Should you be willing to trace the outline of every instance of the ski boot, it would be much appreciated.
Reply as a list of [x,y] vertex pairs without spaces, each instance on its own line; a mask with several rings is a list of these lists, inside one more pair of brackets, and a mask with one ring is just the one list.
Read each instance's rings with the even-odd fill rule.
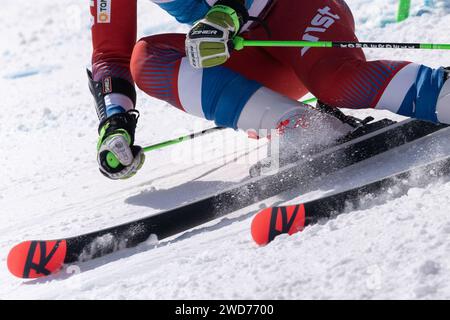
[[362,120],[346,115],[338,109],[328,106],[321,102],[318,102],[314,111],[301,116],[297,113],[287,115],[283,121],[281,121],[277,129],[278,133],[277,137],[272,137],[268,145],[268,157],[252,166],[249,171],[251,177],[255,177],[264,174],[269,174],[275,170],[288,164],[304,159],[334,145],[342,142],[346,137],[360,129],[373,120],[372,116]]

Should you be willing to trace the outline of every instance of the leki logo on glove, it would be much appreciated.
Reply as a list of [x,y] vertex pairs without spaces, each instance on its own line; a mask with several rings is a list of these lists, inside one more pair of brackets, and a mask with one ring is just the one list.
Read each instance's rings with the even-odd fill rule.
[[97,0],[97,23],[110,23],[111,21],[111,0]]

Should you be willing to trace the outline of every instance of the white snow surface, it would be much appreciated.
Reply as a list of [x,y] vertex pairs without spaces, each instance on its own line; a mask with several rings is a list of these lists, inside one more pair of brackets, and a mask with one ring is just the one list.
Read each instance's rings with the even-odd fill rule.
[[[387,194],[331,220],[311,227],[291,237],[281,236],[267,247],[259,248],[252,241],[250,233],[251,218],[261,206],[309,199],[407,168],[412,165],[450,153],[449,129],[415,145],[382,155],[315,182],[313,190],[299,198],[300,190],[292,191],[159,243],[152,242],[96,260],[71,266],[60,273],[45,279],[24,281],[11,276],[6,267],[6,258],[10,247],[23,240],[67,237],[118,224],[166,210],[243,180],[252,161],[233,161],[233,155],[239,156],[258,145],[243,134],[231,130],[150,154],[142,171],[130,181],[108,181],[98,171],[95,156],[97,120],[85,73],[90,57],[89,2],[38,0],[19,4],[14,0],[3,0],[0,15],[0,83],[1,93],[0,134],[2,141],[0,163],[0,299],[354,299],[450,299],[450,179],[442,179],[424,188],[413,188],[404,196],[392,200]],[[435,8],[424,13],[422,0],[412,0],[414,16],[401,24],[389,23],[395,16],[396,0],[347,0],[356,18],[359,39],[369,41],[423,42],[450,43],[450,6],[447,0],[435,0]],[[138,103],[141,116],[136,139],[143,146],[214,125],[185,114],[139,92]],[[141,0],[139,4],[139,35],[187,30],[151,2]],[[450,54],[444,51],[419,51],[371,50],[366,53],[372,59],[404,59],[433,66],[450,65]],[[352,111],[357,116],[371,115],[401,119],[386,112]]]

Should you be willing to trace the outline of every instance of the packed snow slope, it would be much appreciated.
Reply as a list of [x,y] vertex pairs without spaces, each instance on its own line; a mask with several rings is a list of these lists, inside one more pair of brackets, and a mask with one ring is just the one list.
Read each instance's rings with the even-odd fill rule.
[[[24,240],[66,237],[114,225],[171,208],[244,179],[249,166],[256,159],[245,156],[247,151],[260,147],[241,133],[228,131],[150,154],[142,171],[134,179],[119,182],[109,181],[98,172],[95,156],[97,121],[85,74],[91,50],[89,25],[88,2],[39,0],[19,4],[14,0],[3,0],[0,15],[0,82],[1,94],[0,133],[2,140],[0,163],[0,298],[51,299],[67,298],[86,299],[170,299],[233,299],[366,298],[370,299],[389,298],[449,299],[450,292],[450,179],[444,179],[424,188],[413,188],[407,195],[397,199],[389,199],[389,194],[378,198],[375,204],[365,205],[331,221],[311,227],[292,237],[281,237],[265,248],[257,248],[250,238],[250,221],[259,206],[281,203],[298,196],[301,190],[290,192],[154,246],[151,242],[136,249],[126,250],[92,262],[72,266],[58,275],[35,281],[25,281],[11,277],[6,268],[7,252],[15,244]],[[447,0],[435,0],[435,9],[422,11],[422,0],[413,0],[413,17],[400,24],[394,24],[396,0],[348,0],[355,14],[359,39],[370,41],[427,42],[450,43],[450,7]],[[315,188],[302,199],[311,198],[394,172],[428,159],[450,153],[450,132],[446,131],[413,147],[409,146],[373,159],[317,182]],[[142,112],[136,139],[143,146],[214,125],[194,118],[139,93],[138,108]],[[187,30],[149,1],[139,1],[139,35]],[[366,52],[371,59],[404,59],[435,66],[450,65],[449,52],[374,50]],[[373,114],[378,118],[389,116],[399,120],[386,112],[360,111],[355,115]]]

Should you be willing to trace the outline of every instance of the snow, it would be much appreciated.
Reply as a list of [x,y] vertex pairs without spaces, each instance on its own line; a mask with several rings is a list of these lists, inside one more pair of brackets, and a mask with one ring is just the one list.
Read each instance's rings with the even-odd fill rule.
[[[246,151],[260,147],[257,142],[247,140],[245,134],[228,131],[150,154],[142,171],[131,180],[118,182],[106,180],[98,171],[95,158],[97,119],[87,87],[85,68],[89,64],[90,41],[88,4],[73,0],[58,2],[48,0],[32,1],[19,5],[14,0],[3,0],[0,15],[0,66],[1,107],[0,132],[2,143],[0,194],[0,298],[45,299],[307,299],[450,299],[450,179],[442,179],[424,188],[412,188],[407,195],[394,199],[387,194],[347,212],[333,220],[310,227],[300,234],[280,237],[267,247],[259,249],[251,240],[250,229],[251,218],[262,205],[309,199],[404,169],[411,165],[450,153],[448,142],[449,130],[441,132],[413,147],[406,146],[394,152],[382,155],[317,182],[313,191],[298,199],[303,190],[294,190],[158,244],[152,239],[141,246],[86,263],[70,266],[60,274],[45,279],[24,281],[10,275],[6,267],[7,252],[13,245],[26,239],[46,239],[70,236],[114,225],[161,211],[221,189],[245,178],[249,165],[256,159],[245,156]],[[400,24],[393,23],[397,1],[349,0],[348,4],[354,10],[359,39],[369,41],[423,42],[449,43],[450,7],[447,0],[434,0],[435,7],[426,14],[421,0],[413,0],[413,17]],[[145,145],[213,126],[206,121],[195,119],[161,102],[139,94],[137,103],[142,114],[137,133],[137,140]],[[139,36],[163,32],[184,32],[186,28],[148,1],[139,1]],[[450,55],[444,51],[423,51],[369,50],[370,59],[404,59],[435,66],[450,65]],[[352,111],[353,115],[400,118],[386,112]]]

